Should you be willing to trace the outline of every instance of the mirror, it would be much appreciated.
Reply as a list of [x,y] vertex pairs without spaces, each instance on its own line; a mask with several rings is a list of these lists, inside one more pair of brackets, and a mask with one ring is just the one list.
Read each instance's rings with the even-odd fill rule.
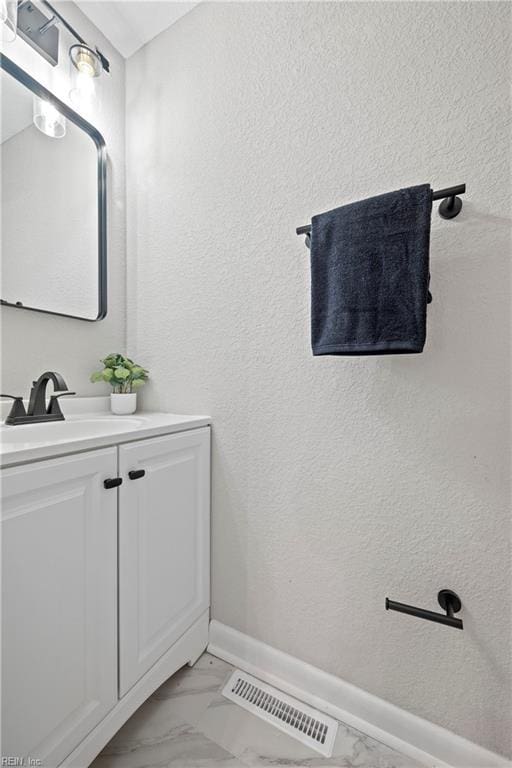
[[107,305],[106,272],[106,160],[105,143],[100,133],[73,110],[59,100],[2,54],[0,61],[2,204],[1,217],[1,303],[12,307],[56,314],[92,321],[105,318]]

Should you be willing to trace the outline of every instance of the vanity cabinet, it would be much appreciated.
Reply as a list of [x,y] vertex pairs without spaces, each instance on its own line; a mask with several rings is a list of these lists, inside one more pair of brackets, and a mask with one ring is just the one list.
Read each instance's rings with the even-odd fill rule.
[[110,448],[2,470],[2,714],[3,724],[2,753],[4,757],[31,757],[49,766],[58,766],[71,751],[102,719],[117,701],[117,493],[104,490],[103,480],[117,475],[117,449]]
[[124,445],[119,448],[119,471],[124,481],[119,490],[120,505],[119,528],[119,592],[120,694],[124,695],[130,688],[209,606],[209,429],[202,429]]
[[210,430],[208,426],[2,469],[2,576],[3,580],[2,639],[2,756],[37,760],[41,766],[87,766],[128,717],[163,682],[185,663],[193,663],[206,647],[208,635],[209,590]]

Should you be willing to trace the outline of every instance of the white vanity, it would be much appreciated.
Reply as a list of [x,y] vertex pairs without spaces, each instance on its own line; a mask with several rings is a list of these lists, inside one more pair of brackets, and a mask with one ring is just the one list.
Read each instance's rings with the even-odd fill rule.
[[106,411],[106,398],[93,398],[82,407],[90,407],[91,400],[104,404],[99,412],[67,414],[65,422],[0,428],[2,447],[2,552],[3,606],[2,610],[3,720],[2,756],[31,758],[43,766],[85,767],[148,696],[182,665],[194,662],[207,646],[209,615],[210,433],[209,418],[145,413],[115,418]]

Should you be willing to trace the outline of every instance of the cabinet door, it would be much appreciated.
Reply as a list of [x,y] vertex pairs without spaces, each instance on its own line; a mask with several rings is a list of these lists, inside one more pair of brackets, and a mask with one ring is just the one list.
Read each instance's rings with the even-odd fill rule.
[[[120,491],[119,524],[119,631],[120,653],[120,694],[124,695],[137,680],[152,666],[209,606],[209,537],[210,467],[209,427],[173,435],[131,443],[119,448],[120,474],[124,479]],[[142,470],[145,475],[129,479],[129,472],[140,474]]]
[[117,699],[116,604],[117,490],[104,490],[103,479],[117,475],[117,449],[111,448],[2,470],[2,571],[3,589],[2,624],[2,752],[5,757],[31,758],[46,766],[57,766],[115,704]]

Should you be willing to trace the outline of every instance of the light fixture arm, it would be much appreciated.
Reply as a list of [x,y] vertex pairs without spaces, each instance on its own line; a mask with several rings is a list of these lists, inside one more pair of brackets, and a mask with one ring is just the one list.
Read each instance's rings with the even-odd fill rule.
[[54,26],[58,23],[58,20],[56,16],[52,16],[48,21],[39,28],[39,33],[42,35],[48,30]]
[[[43,25],[46,27],[51,26],[56,23],[56,20],[60,21],[70,34],[82,45],[89,47],[85,40],[81,37],[71,24],[60,14],[48,0],[41,0],[42,3],[50,10],[53,15],[53,18],[49,20],[47,25]],[[97,47],[95,47],[96,54],[100,60],[103,70],[109,73],[110,69],[109,60],[105,57]],[[42,28],[39,32],[43,32]]]

